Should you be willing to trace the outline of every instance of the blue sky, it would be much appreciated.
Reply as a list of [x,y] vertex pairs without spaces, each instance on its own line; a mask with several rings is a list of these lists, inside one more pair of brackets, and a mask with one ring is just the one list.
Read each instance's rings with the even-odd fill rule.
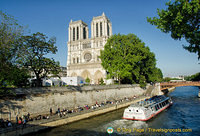
[[62,66],[66,66],[67,56],[68,27],[71,18],[74,21],[78,20],[82,20],[88,24],[90,30],[90,26],[93,16],[100,16],[104,12],[107,17],[111,20],[112,24],[113,34],[125,34],[132,33],[138,36],[146,45],[150,47],[151,51],[155,53],[157,61],[157,65],[162,71],[165,77],[166,76],[191,75],[200,72],[200,65],[196,54],[192,54],[182,48],[182,44],[188,44],[184,41],[176,41],[171,38],[169,34],[163,33],[154,26],[153,26],[146,21],[146,17],[152,17],[157,16],[157,8],[161,9],[166,8],[165,3],[169,0],[0,0],[0,9],[4,12],[13,16],[20,24],[24,26],[28,26],[28,30],[32,33],[39,32],[43,33],[49,37],[55,36],[57,40],[56,45],[58,47],[58,51],[56,55],[51,55],[55,60],[59,61]]

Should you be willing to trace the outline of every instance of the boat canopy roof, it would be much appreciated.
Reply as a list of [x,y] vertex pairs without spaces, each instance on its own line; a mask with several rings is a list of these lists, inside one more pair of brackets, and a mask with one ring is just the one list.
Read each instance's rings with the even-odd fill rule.
[[155,96],[148,99],[143,100],[145,101],[140,101],[136,103],[130,105],[130,107],[146,107],[153,106],[155,104],[159,103],[168,99],[170,98],[163,95],[158,95],[160,96]]

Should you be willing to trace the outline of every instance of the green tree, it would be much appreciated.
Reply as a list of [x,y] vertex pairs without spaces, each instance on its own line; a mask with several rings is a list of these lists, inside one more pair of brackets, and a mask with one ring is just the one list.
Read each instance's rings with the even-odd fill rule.
[[100,81],[100,85],[104,85],[105,84],[103,78],[101,78]]
[[88,85],[90,82],[90,80],[88,76],[85,80],[85,81]]
[[149,81],[151,82],[155,82],[153,83],[158,82],[162,82],[163,80],[163,76],[162,72],[159,68],[155,67],[152,71],[151,76],[149,76]]
[[[16,54],[18,53],[20,45],[19,42],[21,40],[19,40],[23,34],[24,30],[24,28],[17,23],[17,22],[12,16],[4,14],[1,10],[0,13],[0,86],[3,87],[7,86],[8,85],[22,86],[25,77],[29,77],[28,76],[27,72],[24,71],[24,69],[18,67],[16,61],[17,59]],[[23,72],[23,76],[21,75]],[[17,78],[17,82],[16,80]]]
[[156,61],[154,53],[150,52],[150,51],[149,47],[146,47],[144,43],[136,36],[133,34],[123,35],[117,34],[119,35],[114,35],[108,39],[108,40],[101,53],[100,57],[102,61],[102,65],[104,69],[108,72],[107,77],[107,78],[111,79],[109,78],[117,79],[119,83],[138,83],[142,86],[146,85],[147,82],[157,81],[157,73],[161,72],[162,71],[156,72],[157,68],[156,67]]
[[191,80],[194,81],[200,81],[200,72],[198,73],[197,73],[191,76]]
[[12,79],[10,83],[10,85],[13,85],[19,87],[25,87],[29,85],[28,77],[29,79],[30,77],[30,75],[28,70],[23,67],[21,68],[16,67],[18,66],[13,66],[12,68],[12,72],[8,75],[12,77],[9,78]]
[[164,82],[168,82],[173,79],[169,77],[166,77],[163,79]]
[[188,46],[184,45],[183,47],[190,52],[199,54],[198,55],[198,59],[200,59],[200,23],[199,25],[200,19],[200,1],[198,0],[176,0],[172,3],[171,1],[165,4],[168,6],[166,10],[157,10],[158,18],[156,17],[151,18],[147,17],[147,21],[153,25],[158,26],[156,27],[162,31],[162,32],[167,33],[171,32],[171,37],[176,40],[180,40],[184,37],[189,44]]
[[198,73],[197,73],[193,75],[185,77],[185,80],[190,81],[200,81],[200,72]]
[[47,58],[44,56],[50,53],[54,54],[57,52],[57,48],[55,45],[55,38],[51,38],[48,40],[47,41],[48,37],[47,37],[43,34],[38,32],[36,33],[35,33],[30,36],[23,36],[21,40],[22,45],[20,49],[21,52],[18,55],[19,58],[18,61],[22,66],[24,66],[34,73],[36,77],[36,86],[41,86],[42,77],[43,78],[48,76],[48,74],[52,74],[53,76],[58,75],[58,74],[60,71],[60,67],[59,62],[57,62],[53,59]]

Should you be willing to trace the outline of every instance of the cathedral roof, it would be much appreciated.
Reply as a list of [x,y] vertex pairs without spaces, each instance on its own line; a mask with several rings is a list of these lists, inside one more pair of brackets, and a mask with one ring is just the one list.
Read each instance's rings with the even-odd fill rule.
[[71,19],[70,24],[70,25],[75,24],[83,24],[87,26],[87,24],[81,20],[76,21],[72,21]]
[[101,16],[93,17],[93,20],[96,20],[104,18],[108,20],[109,21],[110,21],[107,17],[104,12],[103,12]]
[[[86,23],[81,20],[73,21],[72,18],[69,24],[69,25],[73,25],[82,24],[86,26],[88,26]],[[93,17],[93,20],[91,21],[102,19],[106,20],[105,19],[109,22],[111,21],[107,18],[107,17],[104,12],[103,12],[101,16]]]

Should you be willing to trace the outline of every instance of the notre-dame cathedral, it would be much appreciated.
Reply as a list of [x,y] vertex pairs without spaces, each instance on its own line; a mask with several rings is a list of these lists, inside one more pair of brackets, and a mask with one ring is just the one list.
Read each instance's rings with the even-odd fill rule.
[[110,21],[105,15],[104,12],[101,16],[93,17],[91,24],[91,38],[89,38],[89,32],[88,25],[81,20],[77,21],[70,21],[68,31],[68,49],[67,70],[67,75],[72,77],[76,76],[80,76],[84,78],[84,79],[89,78],[91,84],[98,84],[102,77],[106,82],[105,77],[106,79],[106,72],[101,65],[101,61],[99,57],[100,55],[100,50],[103,50],[107,40],[112,34],[112,25]]

